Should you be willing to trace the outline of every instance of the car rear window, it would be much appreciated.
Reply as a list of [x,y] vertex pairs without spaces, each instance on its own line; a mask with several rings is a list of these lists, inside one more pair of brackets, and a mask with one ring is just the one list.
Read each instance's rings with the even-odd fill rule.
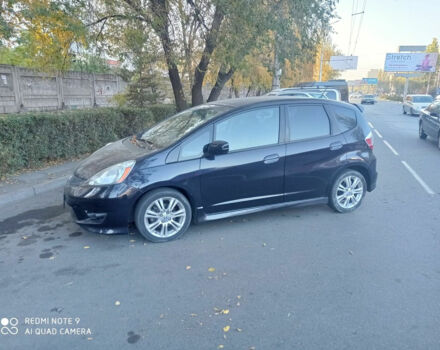
[[338,125],[341,132],[344,132],[349,130],[355,127],[357,122],[356,115],[355,111],[352,110],[347,108],[337,106],[333,106],[330,108],[332,108],[334,115]]
[[330,135],[330,123],[327,115],[322,105],[301,105],[297,106],[289,106],[288,109],[289,140],[292,141],[303,140]]

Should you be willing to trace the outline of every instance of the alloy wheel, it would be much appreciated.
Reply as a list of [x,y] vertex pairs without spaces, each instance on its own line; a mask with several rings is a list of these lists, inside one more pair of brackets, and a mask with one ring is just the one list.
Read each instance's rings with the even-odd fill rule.
[[350,209],[354,207],[361,201],[364,191],[364,187],[361,179],[354,175],[350,175],[341,179],[338,185],[336,192],[336,199],[338,203],[342,208],[346,209]]
[[145,226],[149,233],[154,236],[160,238],[168,238],[173,236],[179,232],[185,224],[186,212],[184,205],[179,199],[172,197],[162,197],[155,200],[148,206],[144,216],[144,220]]

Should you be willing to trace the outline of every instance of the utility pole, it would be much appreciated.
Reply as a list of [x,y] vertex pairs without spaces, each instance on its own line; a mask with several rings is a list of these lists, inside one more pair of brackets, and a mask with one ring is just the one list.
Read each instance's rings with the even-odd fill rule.
[[323,42],[321,45],[320,62],[319,78],[319,82],[322,82],[322,76],[323,60],[323,44],[324,46]]

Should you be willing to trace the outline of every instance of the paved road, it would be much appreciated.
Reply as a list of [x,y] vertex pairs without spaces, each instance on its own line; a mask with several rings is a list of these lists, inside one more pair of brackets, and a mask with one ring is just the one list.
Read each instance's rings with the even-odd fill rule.
[[[165,244],[147,244],[137,233],[127,236],[102,236],[82,232],[59,205],[57,193],[16,209],[23,212],[0,222],[0,317],[17,317],[19,335],[0,335],[1,349],[219,349],[339,349],[439,349],[440,345],[440,152],[432,141],[420,141],[417,136],[417,117],[402,116],[400,104],[380,101],[376,106],[366,106],[366,116],[382,138],[376,135],[375,147],[380,175],[377,190],[369,194],[358,211],[344,215],[334,213],[326,206],[279,210],[193,226],[181,239]],[[62,328],[90,328],[91,334],[61,336]],[[71,317],[76,325],[51,325],[52,318]],[[38,325],[25,324],[47,318],[50,324]],[[57,335],[34,335],[39,330],[48,333],[47,328]],[[35,333],[26,336],[26,328]],[[399,154],[394,154],[385,141]]]

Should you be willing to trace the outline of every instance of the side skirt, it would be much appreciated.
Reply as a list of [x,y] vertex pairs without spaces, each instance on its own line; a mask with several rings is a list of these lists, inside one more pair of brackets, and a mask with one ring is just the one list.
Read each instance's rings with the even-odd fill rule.
[[236,216],[249,214],[263,211],[282,208],[287,207],[296,207],[312,205],[319,204],[328,204],[328,197],[319,197],[317,198],[287,202],[280,203],[261,206],[229,211],[212,214],[208,214],[200,215],[197,222],[202,222],[216,220]]

